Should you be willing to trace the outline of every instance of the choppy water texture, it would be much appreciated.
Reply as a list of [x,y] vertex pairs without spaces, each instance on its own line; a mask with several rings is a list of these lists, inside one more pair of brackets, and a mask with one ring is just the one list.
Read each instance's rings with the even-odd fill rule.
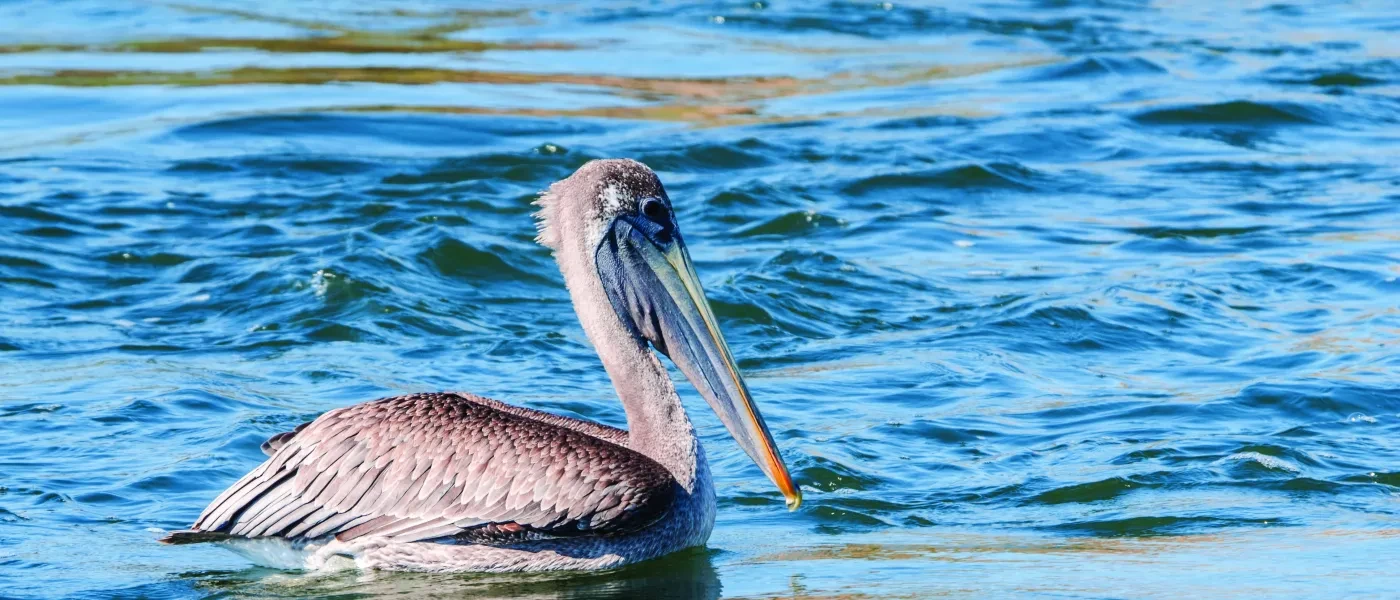
[[[473,12],[431,2],[175,3],[0,1],[0,596],[94,598],[452,596],[747,598],[1394,596],[1400,556],[1400,11],[1390,2],[1045,1],[929,4],[862,2],[563,4]],[[260,441],[329,409],[400,392],[458,389],[619,425],[624,415],[579,328],[551,256],[533,243],[529,204],[537,190],[597,157],[634,157],[655,167],[668,187],[713,306],[808,500],[794,515],[685,384],[683,388],[715,465],[722,509],[710,548],[616,573],[579,577],[462,577],[344,573],[314,577],[259,569],[218,548],[157,546],[157,532],[185,526],[223,488],[261,460]]]

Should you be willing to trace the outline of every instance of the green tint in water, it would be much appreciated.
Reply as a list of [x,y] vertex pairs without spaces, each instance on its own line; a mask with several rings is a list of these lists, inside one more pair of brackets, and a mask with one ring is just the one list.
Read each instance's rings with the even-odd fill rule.
[[[134,5],[87,2],[0,2],[0,72],[0,510],[0,597],[389,596],[812,598],[965,596],[1150,597],[1388,597],[1398,585],[1400,473],[1400,311],[1395,15],[1380,5],[1059,2],[931,6],[889,3],[584,6],[545,4],[504,12],[386,3]],[[592,158],[642,159],[661,173],[721,324],[807,500],[795,514],[683,384],[713,464],[721,508],[711,547],[612,574],[525,577],[283,573],[259,569],[218,548],[157,546],[159,532],[186,526],[218,492],[261,460],[260,442],[332,408],[396,393],[454,388],[621,426],[626,420],[580,330],[551,256],[532,241],[534,194]]]

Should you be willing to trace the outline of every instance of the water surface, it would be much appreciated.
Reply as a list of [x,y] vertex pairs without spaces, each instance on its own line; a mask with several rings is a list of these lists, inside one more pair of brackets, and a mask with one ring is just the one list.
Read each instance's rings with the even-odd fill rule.
[[[1400,12],[1384,2],[1063,1],[950,3],[540,3],[512,10],[469,10],[430,1],[117,3],[0,1],[0,597],[354,597],[383,596],[852,598],[969,597],[1389,597],[1400,584],[1400,188]],[[290,573],[260,569],[219,548],[158,546],[159,532],[186,526],[217,493],[261,460],[260,442],[332,408],[399,393],[453,388],[621,426],[624,417],[581,331],[550,255],[532,242],[531,199],[550,182],[596,157],[634,157],[656,168],[668,188],[710,300],[807,500],[793,515],[686,384],[681,385],[715,468],[721,513],[710,547],[620,572],[580,577]]]

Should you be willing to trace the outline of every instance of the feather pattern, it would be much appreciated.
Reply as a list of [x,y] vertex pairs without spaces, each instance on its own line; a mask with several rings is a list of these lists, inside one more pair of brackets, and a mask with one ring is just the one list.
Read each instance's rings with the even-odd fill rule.
[[207,508],[192,528],[195,532],[253,538],[275,536],[290,539],[311,539],[333,534],[342,542],[375,534],[401,543],[452,537],[477,543],[582,535],[605,536],[635,532],[663,517],[675,497],[676,483],[668,471],[653,460],[624,446],[626,433],[615,428],[505,404],[473,395],[446,393],[394,397],[331,411],[292,432],[275,435],[264,446],[271,456]]

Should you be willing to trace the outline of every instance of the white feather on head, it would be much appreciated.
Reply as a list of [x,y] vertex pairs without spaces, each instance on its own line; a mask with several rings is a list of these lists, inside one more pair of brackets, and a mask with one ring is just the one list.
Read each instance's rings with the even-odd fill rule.
[[585,250],[597,244],[605,228],[618,216],[637,211],[640,199],[657,198],[669,201],[659,180],[653,171],[642,163],[629,159],[601,159],[591,161],[583,165],[570,176],[551,185],[534,203],[540,209],[534,213],[537,230],[537,242],[557,252],[567,243],[581,243],[585,246],[574,250]]

